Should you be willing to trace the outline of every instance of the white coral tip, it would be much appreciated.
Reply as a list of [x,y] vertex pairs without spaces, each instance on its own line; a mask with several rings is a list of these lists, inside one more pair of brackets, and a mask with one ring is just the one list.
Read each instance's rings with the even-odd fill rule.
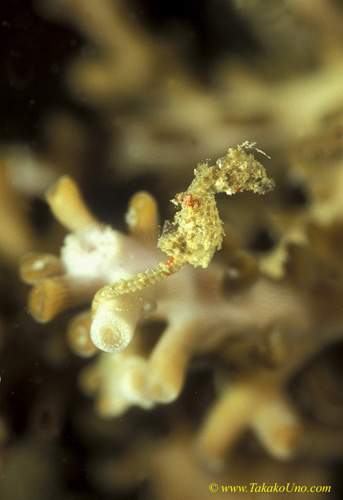
[[140,310],[137,307],[129,308],[119,306],[117,298],[112,300],[108,300],[100,304],[94,316],[90,331],[90,335],[93,342],[98,349],[108,352],[114,352],[121,351],[127,347],[133,337]]

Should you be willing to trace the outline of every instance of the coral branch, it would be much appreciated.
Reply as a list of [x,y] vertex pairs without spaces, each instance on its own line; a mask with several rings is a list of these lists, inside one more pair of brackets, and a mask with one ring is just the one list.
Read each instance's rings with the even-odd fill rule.
[[64,227],[70,231],[76,231],[84,228],[90,225],[99,225],[98,221],[91,213],[87,207],[75,182],[68,176],[64,176],[58,181],[56,185],[46,192],[46,199],[52,211],[57,219]]

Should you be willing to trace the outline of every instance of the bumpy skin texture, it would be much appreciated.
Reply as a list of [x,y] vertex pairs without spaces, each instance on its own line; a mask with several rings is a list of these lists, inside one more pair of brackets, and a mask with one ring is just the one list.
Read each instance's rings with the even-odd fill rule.
[[259,194],[264,194],[274,187],[273,181],[268,179],[264,167],[251,155],[247,154],[246,149],[253,149],[255,145],[247,142],[235,148],[229,148],[227,155],[217,160],[214,166],[210,166],[209,162],[200,164],[195,171],[195,178],[187,191],[179,194],[172,200],[175,205],[180,206],[173,222],[166,222],[158,245],[164,252],[178,260],[188,262],[194,266],[208,267],[215,252],[221,248],[224,232],[214,196],[217,193],[225,193],[231,195],[244,190],[249,190]]

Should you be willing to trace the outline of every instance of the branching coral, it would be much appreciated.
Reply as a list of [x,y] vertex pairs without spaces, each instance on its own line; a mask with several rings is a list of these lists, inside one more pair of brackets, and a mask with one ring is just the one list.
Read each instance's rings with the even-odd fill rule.
[[[343,248],[342,37],[343,3],[339,0],[206,0],[185,2],[146,0],[21,0],[5,6],[2,27],[2,97],[9,120],[3,120],[0,179],[1,228],[0,241],[0,401],[0,496],[9,500],[18,496],[17,477],[22,477],[22,496],[77,500],[100,498],[213,498],[208,484],[250,486],[251,482],[332,486],[330,497],[342,498],[333,474],[341,469],[343,436],[342,415]],[[238,144],[250,136],[273,157],[267,163],[278,188],[264,197],[244,192],[245,182],[235,176],[234,159],[255,167],[254,185],[263,193],[272,183],[258,181],[259,166],[248,153],[262,158],[245,143],[215,163],[206,160],[196,170],[193,183],[191,166],[200,158],[217,158],[228,143]],[[20,254],[35,251],[21,259],[21,276],[32,285],[28,308],[43,326],[28,319],[25,304],[26,287],[19,282],[12,266]],[[126,216],[128,234],[118,231],[129,195],[142,188],[154,194],[166,223],[160,227],[157,202],[147,191],[132,196]],[[24,49],[41,29],[46,30],[43,58]],[[176,215],[169,217],[165,201],[182,190],[172,201]],[[45,204],[42,192],[66,174],[47,194]],[[226,491],[229,498],[248,495]],[[61,224],[54,223],[48,206]],[[252,498],[263,496],[260,492],[250,492]],[[63,225],[68,234],[63,242]]]
[[[121,317],[126,308],[130,315],[130,321],[134,327],[134,310],[139,311],[141,297],[133,293],[158,282],[180,270],[187,263],[205,268],[209,265],[216,250],[221,249],[223,234],[223,229],[214,198],[215,193],[223,192],[229,195],[246,190],[251,190],[258,193],[263,194],[273,187],[273,182],[267,178],[264,168],[251,155],[247,155],[244,149],[254,147],[254,144],[245,143],[237,148],[230,148],[226,156],[217,160],[215,165],[211,166],[207,163],[199,165],[195,172],[195,179],[186,192],[178,194],[173,202],[181,206],[175,217],[175,221],[165,223],[158,245],[171,259],[166,263],[160,263],[155,270],[139,274],[134,279],[127,281],[123,280],[106,287],[98,292],[94,299],[93,304],[94,324],[100,316],[99,324],[92,325],[91,333],[94,343],[102,349],[109,351],[118,350],[118,342],[120,348],[124,348],[133,335],[125,325],[122,333],[117,314],[110,315],[110,310],[119,310]],[[107,315],[105,321],[103,317],[104,311],[98,312],[98,307],[105,302]],[[116,300],[109,305],[110,298]],[[120,337],[124,337],[124,341],[120,342]],[[116,338],[115,343],[109,339]],[[116,339],[119,334],[119,341]]]
[[[207,465],[218,470],[225,462],[228,452],[248,429],[252,430],[271,455],[284,459],[299,453],[305,440],[302,422],[287,394],[287,387],[293,375],[326,346],[341,337],[342,314],[339,307],[332,306],[330,318],[321,314],[331,301],[328,287],[326,296],[318,295],[318,284],[322,282],[320,275],[310,286],[300,287],[290,279],[277,280],[269,278],[258,269],[258,263],[235,244],[225,242],[228,265],[212,265],[207,269],[215,251],[222,246],[223,228],[214,199],[214,194],[221,191],[232,194],[248,189],[263,194],[273,186],[260,163],[245,151],[252,144],[246,143],[230,150],[212,166],[207,162],[195,169],[195,179],[187,191],[176,196],[174,203],[180,207],[173,222],[166,222],[156,248],[158,215],[155,200],[146,193],[139,193],[132,198],[127,216],[127,222],[131,235],[127,236],[99,223],[86,207],[76,186],[70,178],[63,178],[46,196],[56,218],[73,233],[67,236],[59,258],[48,255],[30,255],[22,260],[21,273],[25,281],[36,283],[30,295],[29,309],[38,321],[47,322],[64,309],[93,300],[92,313],[86,312],[76,317],[69,326],[69,338],[74,350],[84,356],[91,356],[96,350],[90,341],[90,337],[100,349],[113,352],[101,354],[93,366],[82,374],[81,383],[86,392],[96,395],[98,411],[104,416],[119,415],[132,405],[148,408],[175,400],[183,387],[187,369],[193,359],[215,354],[221,361],[214,371],[219,373],[218,398],[209,412],[198,435],[196,447],[198,457],[203,457]],[[138,323],[142,325],[163,320],[167,324],[154,343],[148,335],[134,335]],[[232,366],[237,367],[237,374],[231,375]],[[162,250],[170,257],[166,263]],[[335,296],[342,293],[335,288]],[[320,334],[324,327],[325,337]]]
[[[132,392],[136,392],[136,385],[141,384],[141,396],[148,404],[152,401],[170,401],[176,398],[182,386],[188,361],[209,344],[212,348],[231,332],[225,332],[230,312],[223,307],[225,300],[220,294],[222,271],[215,269],[210,275],[198,270],[185,269],[185,273],[172,276],[188,262],[196,266],[207,267],[216,249],[221,247],[223,230],[214,199],[214,193],[223,191],[229,194],[248,189],[263,193],[273,186],[260,163],[243,149],[254,145],[247,144],[229,149],[228,155],[218,160],[214,166],[202,163],[196,171],[196,177],[188,191],[177,196],[175,201],[182,206],[173,223],[167,223],[158,244],[170,256],[170,260],[156,265],[162,254],[156,245],[158,215],[155,202],[147,193],[140,193],[131,200],[127,220],[132,237],[128,237],[100,224],[86,208],[74,183],[68,178],[62,179],[57,186],[48,192],[47,199],[59,221],[75,233],[67,237],[59,259],[50,255],[30,255],[21,261],[21,274],[25,281],[36,284],[30,294],[29,308],[34,317],[44,323],[65,309],[91,300],[96,290],[109,281],[114,283],[98,291],[93,301],[93,317],[90,330],[91,338],[99,348],[108,351],[119,351],[127,347],[132,338],[138,319],[167,319],[168,326],[152,353],[143,374],[141,364],[132,383]],[[86,328],[87,316],[83,315],[72,322],[70,337],[88,346]],[[213,319],[206,319],[208,312],[201,312],[202,306],[209,300],[213,310]],[[136,274],[140,267],[144,268],[150,263],[154,270]],[[170,276],[167,285],[158,282]]]
[[[323,470],[313,463],[304,465],[301,461],[285,464],[281,464],[253,450],[250,456],[240,456],[229,459],[227,471],[214,475],[212,471],[207,471],[194,459],[193,454],[189,451],[192,447],[192,429],[184,425],[181,420],[171,434],[162,438],[149,438],[142,442],[136,442],[123,458],[99,456],[90,466],[93,481],[108,492],[117,492],[118,486],[124,489],[148,479],[148,498],[158,498],[162,500],[171,500],[184,497],[205,500],[212,498],[218,484],[218,495],[225,492],[226,497],[242,500],[246,498],[260,499],[263,494],[261,488],[254,491],[252,484],[265,485],[265,489],[269,487],[266,498],[271,495],[272,488],[275,484],[288,486],[289,492],[277,494],[284,498],[291,496],[292,488],[294,494],[294,486],[299,484],[310,487],[314,484],[328,484],[328,478]],[[315,498],[325,498],[326,493],[316,493]],[[233,485],[244,485],[248,491],[243,491],[238,487]],[[248,482],[246,478],[246,471],[249,471]],[[228,486],[227,490],[222,489]]]
[[[318,0],[313,9],[309,9],[307,2],[281,1],[276,4],[268,0],[227,2],[222,0],[217,7],[228,26],[233,22],[230,15],[244,20],[263,51],[264,58],[231,59],[228,54],[211,67],[210,85],[205,86],[200,79],[196,79],[169,39],[160,37],[157,44],[153,34],[141,26],[139,14],[131,12],[128,2],[101,0],[92,2],[50,0],[39,3],[41,10],[51,17],[62,18],[76,27],[92,46],[86,45],[79,59],[72,64],[67,79],[77,96],[87,99],[100,111],[113,138],[113,168],[126,176],[154,171],[164,180],[175,180],[175,171],[181,171],[200,157],[215,156],[226,146],[228,136],[232,142],[241,142],[252,135],[266,149],[283,148],[295,137],[308,131],[325,110],[336,108],[338,102],[342,102],[341,84],[343,71],[340,47],[342,42],[341,38],[342,9],[333,2]],[[225,3],[230,3],[231,9],[225,9]],[[212,1],[204,2],[208,9]]]

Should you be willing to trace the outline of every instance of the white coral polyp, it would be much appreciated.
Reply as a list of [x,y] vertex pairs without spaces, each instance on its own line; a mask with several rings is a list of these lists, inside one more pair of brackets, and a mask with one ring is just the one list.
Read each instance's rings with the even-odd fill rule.
[[73,276],[78,278],[85,277],[90,280],[94,279],[106,283],[116,282],[120,279],[129,279],[138,272],[146,269],[147,265],[155,266],[157,261],[151,253],[147,251],[132,238],[117,231],[108,226],[90,226],[80,231],[67,235],[64,242],[61,252],[61,259],[69,276]]
[[[126,348],[132,339],[139,315],[139,302],[137,299],[136,304],[130,304],[125,308],[125,300],[112,299],[101,304],[95,313],[91,327],[90,334],[93,343],[101,350],[108,352],[113,352],[120,351]],[[123,307],[120,307],[120,302],[124,302]]]

